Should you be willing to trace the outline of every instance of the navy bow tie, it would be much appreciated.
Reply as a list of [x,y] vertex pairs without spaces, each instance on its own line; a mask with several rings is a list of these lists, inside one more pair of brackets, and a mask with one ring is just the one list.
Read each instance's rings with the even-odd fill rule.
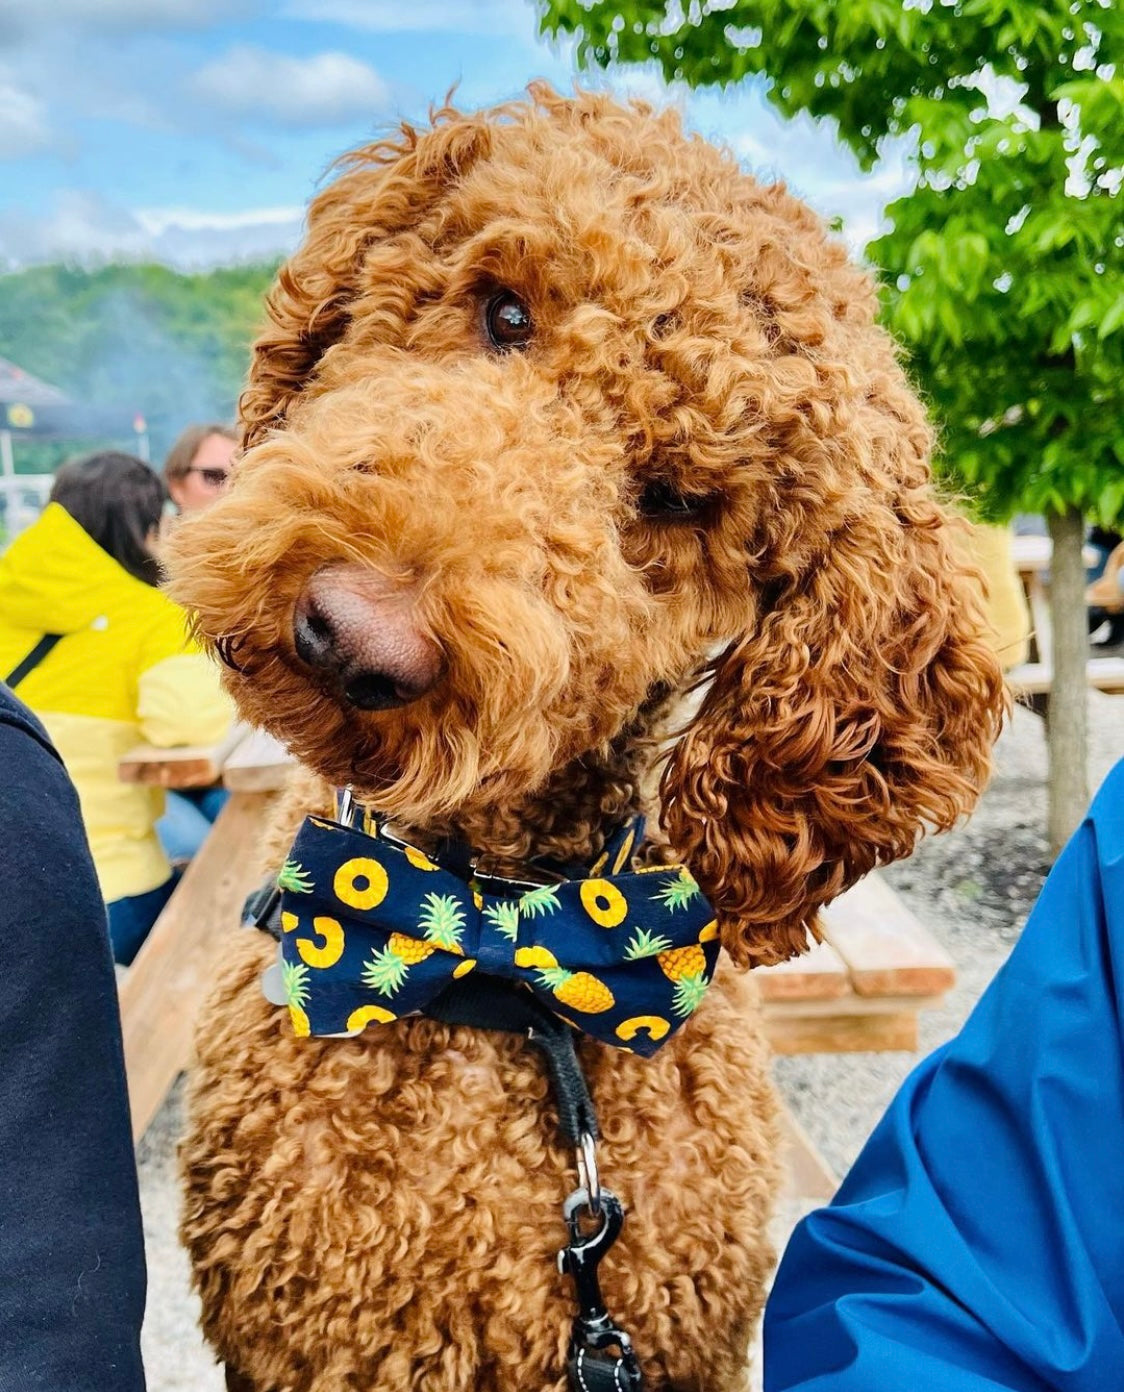
[[295,1031],[302,1035],[355,1035],[368,1025],[419,1013],[454,980],[474,971],[522,983],[553,1012],[582,1031],[605,1042],[649,1056],[697,1009],[713,974],[719,950],[715,914],[686,868],[678,865],[618,873],[628,862],[641,822],[624,829],[584,877],[534,886],[482,876],[464,880],[420,851],[379,834],[309,816],[303,824],[280,876],[283,986]]

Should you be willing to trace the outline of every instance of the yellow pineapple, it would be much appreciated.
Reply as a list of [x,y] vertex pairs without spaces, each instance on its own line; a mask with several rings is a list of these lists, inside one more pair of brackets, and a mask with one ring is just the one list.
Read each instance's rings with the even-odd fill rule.
[[606,928],[612,928],[620,924],[629,912],[627,902],[618,888],[607,879],[591,878],[581,881],[579,888],[580,900],[586,912],[593,921]]
[[670,939],[643,929],[636,929],[624,955],[626,960],[636,960],[647,957],[655,956],[662,971],[669,980],[676,983],[687,977],[701,977],[706,969],[706,960],[702,948],[693,944],[678,949],[672,948]]
[[436,944],[413,938],[395,931],[390,936],[387,949],[396,956],[408,967],[428,958],[436,949]]
[[411,846],[404,846],[403,849],[406,857],[410,864],[416,868],[425,871],[434,871],[438,869],[437,865],[422,852]]
[[709,984],[706,978],[706,957],[700,945],[690,944],[681,948],[672,948],[669,939],[638,928],[624,953],[626,961],[655,956],[662,972],[675,986],[672,1008],[679,1017],[685,1017],[697,1009]]
[[586,972],[574,973],[560,967],[543,969],[538,973],[540,984],[553,992],[560,1002],[584,1014],[600,1013],[612,1008],[616,1001],[609,989],[601,980]]
[[369,1022],[387,1023],[395,1021],[397,1017],[394,1013],[382,1007],[373,1004],[360,1007],[351,1012],[347,1020],[346,1026],[349,1033],[359,1033]]
[[514,956],[515,965],[524,968],[540,968],[553,969],[558,967],[557,960],[549,950],[541,946],[518,948]]
[[706,972],[706,959],[702,948],[694,943],[685,947],[659,952],[657,956],[658,963],[665,976],[673,982],[677,983],[688,977],[700,977]]
[[465,953],[460,941],[465,923],[463,910],[454,895],[431,894],[426,895],[419,925],[425,933],[424,941],[396,931],[390,935],[387,948],[374,953],[362,969],[362,981],[383,996],[390,996],[396,993],[407,976],[410,967],[427,958],[438,948],[463,957]]
[[515,955],[515,965],[525,968],[537,968],[540,985],[552,991],[560,1002],[585,1014],[600,1013],[611,1008],[616,1003],[612,993],[602,981],[587,972],[573,973],[559,966],[550,950],[540,947],[519,948]]
[[309,995],[308,983],[309,969],[302,964],[294,964],[286,961],[282,963],[282,980],[294,1033],[299,1037],[308,1037],[310,1033],[310,1023],[303,1006],[308,1003]]

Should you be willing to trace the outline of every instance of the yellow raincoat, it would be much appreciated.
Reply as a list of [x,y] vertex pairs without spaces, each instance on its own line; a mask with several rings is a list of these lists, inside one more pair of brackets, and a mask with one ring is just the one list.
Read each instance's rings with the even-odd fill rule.
[[153,828],[165,804],[163,790],[119,782],[116,764],[123,753],[142,740],[161,746],[217,742],[227,733],[233,712],[214,663],[189,641],[183,611],[161,592],[128,574],[59,504],[49,504],[40,518],[0,556],[0,678],[13,670],[47,632],[64,637],[19,685],[18,694],[44,722],[76,785],[102,891],[107,902],[148,892],[166,881],[172,872]]

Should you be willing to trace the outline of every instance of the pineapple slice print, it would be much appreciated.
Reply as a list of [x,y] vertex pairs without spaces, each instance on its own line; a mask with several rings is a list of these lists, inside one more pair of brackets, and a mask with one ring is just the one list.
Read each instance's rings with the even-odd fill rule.
[[438,948],[464,957],[461,941],[465,924],[464,910],[455,896],[430,893],[424,897],[419,923],[425,939],[419,939],[397,932],[391,933],[387,948],[374,952],[362,970],[362,981],[370,988],[385,996],[395,995],[405,980],[411,966],[426,959]]
[[601,1013],[612,1008],[616,1002],[609,988],[595,976],[586,972],[571,972],[559,965],[551,953],[545,947],[519,949],[515,955],[516,966],[538,968],[539,985],[550,990],[561,1003],[581,1013],[588,1014]]
[[287,858],[277,877],[276,882],[278,888],[296,893],[310,893],[313,888],[313,883],[309,874],[295,861]]
[[295,1034],[300,1037],[307,1037],[310,1033],[310,1023],[304,1008],[309,998],[308,980],[309,968],[302,963],[293,963],[286,961],[282,963],[282,978],[289,1012]]
[[579,893],[582,905],[586,912],[593,921],[605,928],[614,928],[624,920],[628,912],[627,902],[618,888],[607,879],[587,878],[580,883]]

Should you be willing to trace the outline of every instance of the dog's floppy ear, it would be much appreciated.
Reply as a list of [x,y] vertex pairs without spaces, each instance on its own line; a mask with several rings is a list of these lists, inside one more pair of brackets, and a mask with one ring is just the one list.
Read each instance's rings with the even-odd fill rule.
[[1007,706],[1000,670],[984,634],[978,575],[963,566],[950,519],[923,487],[878,502],[873,495],[792,574],[775,574],[753,629],[736,638],[713,664],[713,678],[699,709],[670,756],[662,781],[663,821],[672,845],[687,861],[717,910],[723,943],[739,966],[774,963],[804,951],[818,909],[872,868],[908,854],[924,829],[946,829],[973,806],[989,771],[990,750]]
[[[448,106],[431,114],[432,128],[420,132],[406,123],[392,137],[354,151],[339,162],[343,170],[309,207],[307,235],[299,250],[283,265],[267,298],[268,326],[254,345],[249,379],[239,403],[245,447],[253,446],[270,429],[280,425],[293,398],[299,394],[325,352],[345,334],[355,301],[363,292],[363,271],[373,249],[402,231],[416,225],[444,188],[465,172],[489,147],[492,131],[485,117],[468,117]],[[391,278],[396,268],[392,263],[378,271]]]

